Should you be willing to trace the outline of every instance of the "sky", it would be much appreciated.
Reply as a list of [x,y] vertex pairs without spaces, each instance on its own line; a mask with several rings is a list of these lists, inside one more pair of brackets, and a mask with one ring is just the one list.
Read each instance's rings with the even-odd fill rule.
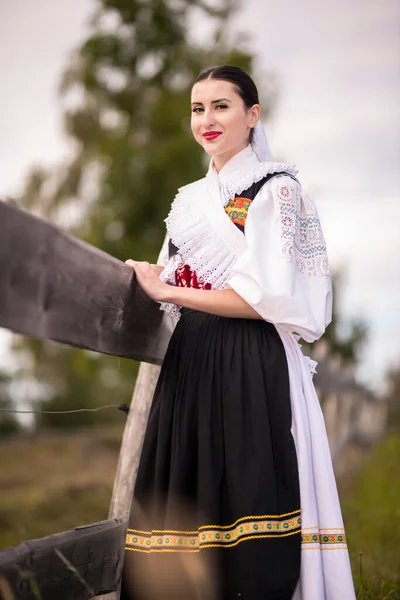
[[[278,88],[278,99],[273,117],[266,127],[273,154],[295,164],[299,170],[298,177],[317,205],[326,239],[331,268],[345,270],[346,276],[339,298],[339,307],[344,319],[363,318],[370,328],[370,335],[357,376],[374,389],[381,390],[385,371],[390,365],[400,364],[400,118],[400,3],[396,0],[302,0],[246,0],[232,23],[231,39],[256,53],[256,81],[261,88],[273,74]],[[50,165],[57,162],[71,150],[62,130],[62,107],[58,92],[60,77],[72,51],[88,32],[88,21],[96,0],[35,0],[34,6],[26,0],[0,3],[0,195],[14,195],[20,190],[27,170],[34,164]],[[195,20],[192,37],[205,40],[210,34],[206,21]],[[7,364],[7,333],[0,329],[0,362]]]

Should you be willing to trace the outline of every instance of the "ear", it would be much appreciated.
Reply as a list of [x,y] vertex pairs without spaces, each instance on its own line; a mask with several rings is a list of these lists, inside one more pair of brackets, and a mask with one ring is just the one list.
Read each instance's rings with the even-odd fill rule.
[[259,104],[254,104],[249,110],[248,116],[249,120],[248,123],[251,128],[255,127],[260,118],[261,108]]

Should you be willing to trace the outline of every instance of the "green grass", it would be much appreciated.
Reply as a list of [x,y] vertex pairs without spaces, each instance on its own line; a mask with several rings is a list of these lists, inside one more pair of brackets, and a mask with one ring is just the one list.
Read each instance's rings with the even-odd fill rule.
[[342,508],[348,540],[350,555],[358,600],[400,600],[400,435],[392,435],[374,448],[365,461],[360,471],[346,491],[346,495],[342,501]]
[[15,545],[23,541],[72,529],[76,526],[96,522],[107,518],[123,427],[114,425],[110,427],[103,426],[72,432],[45,433],[31,438],[16,438],[0,442],[1,469],[0,474],[0,548]]

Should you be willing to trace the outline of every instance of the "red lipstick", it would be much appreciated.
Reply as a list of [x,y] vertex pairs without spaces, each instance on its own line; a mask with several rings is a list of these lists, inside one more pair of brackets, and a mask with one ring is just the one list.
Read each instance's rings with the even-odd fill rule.
[[211,131],[209,132],[205,132],[203,135],[204,138],[208,141],[214,140],[215,139],[220,136],[222,132],[215,131]]

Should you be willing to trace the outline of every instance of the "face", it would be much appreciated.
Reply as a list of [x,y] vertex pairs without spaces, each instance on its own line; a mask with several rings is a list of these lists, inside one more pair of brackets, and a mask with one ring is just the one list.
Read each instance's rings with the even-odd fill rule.
[[250,129],[254,127],[259,120],[260,112],[260,106],[256,103],[249,110],[231,82],[213,79],[208,79],[198,82],[193,86],[191,98],[192,108],[191,127],[195,139],[214,160],[214,165],[218,171],[231,158],[238,152],[247,146],[249,142]]

